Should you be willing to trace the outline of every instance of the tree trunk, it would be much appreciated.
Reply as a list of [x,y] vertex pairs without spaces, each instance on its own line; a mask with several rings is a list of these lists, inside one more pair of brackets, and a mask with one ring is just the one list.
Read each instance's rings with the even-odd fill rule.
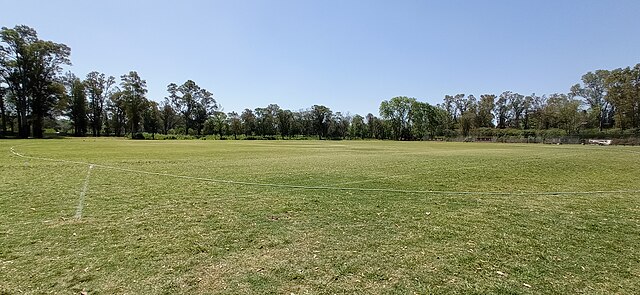
[[100,131],[102,123],[100,118],[96,117],[94,113],[94,121],[92,125],[92,129],[93,137],[100,137]]
[[40,115],[36,115],[33,121],[33,137],[36,138],[43,138],[43,117]]
[[2,136],[6,134],[6,112],[4,102],[3,100],[0,100],[0,107],[1,123],[2,127],[1,125]]
[[18,133],[20,138],[28,138],[30,134],[30,127],[27,119],[25,114],[23,113],[18,113]]

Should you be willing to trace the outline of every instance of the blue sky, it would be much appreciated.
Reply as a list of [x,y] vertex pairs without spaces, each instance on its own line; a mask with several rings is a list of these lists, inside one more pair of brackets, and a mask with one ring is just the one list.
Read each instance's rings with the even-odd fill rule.
[[72,71],[82,77],[94,69],[116,77],[135,69],[147,81],[150,99],[159,100],[166,96],[166,85],[173,82],[180,84],[189,79],[212,92],[225,111],[240,111],[276,103],[285,108],[296,110],[322,103],[333,110],[360,114],[377,113],[380,101],[397,96],[410,96],[433,104],[440,103],[444,95],[460,93],[471,94],[499,93],[509,90],[524,94],[565,92],[588,71],[630,66],[640,62],[640,1],[607,0],[505,1],[360,1],[356,0],[172,1],[62,1],[2,0],[0,4],[0,25],[8,27],[24,24],[35,28],[42,39],[68,44],[72,50]]

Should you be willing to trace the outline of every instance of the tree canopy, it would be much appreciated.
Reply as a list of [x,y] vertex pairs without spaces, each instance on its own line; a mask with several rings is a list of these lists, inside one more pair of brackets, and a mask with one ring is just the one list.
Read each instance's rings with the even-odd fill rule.
[[314,137],[322,139],[366,139],[420,140],[450,137],[464,138],[490,136],[518,130],[525,136],[545,130],[554,130],[554,134],[577,135],[596,130],[598,135],[607,130],[639,136],[640,124],[640,64],[620,69],[600,69],[588,72],[565,93],[554,93],[546,95],[524,94],[509,90],[499,94],[485,93],[478,96],[461,93],[445,95],[438,105],[405,96],[398,96],[382,101],[379,106],[379,117],[370,113],[365,116],[334,110],[320,103],[306,109],[294,110],[285,109],[274,103],[240,112],[225,112],[210,91],[189,80],[181,84],[171,83],[167,86],[167,96],[158,102],[147,96],[146,81],[135,71],[130,71],[118,78],[96,71],[88,73],[83,81],[72,73],[62,74],[63,67],[71,64],[69,47],[63,44],[41,40],[34,29],[26,26],[3,27],[0,32],[0,135],[14,134],[20,137],[43,137],[43,128],[58,127],[58,121],[68,120],[75,136],[86,136],[89,129],[92,136],[110,135],[115,136],[134,135],[140,132],[170,134],[232,136],[236,138],[292,138],[297,136]]

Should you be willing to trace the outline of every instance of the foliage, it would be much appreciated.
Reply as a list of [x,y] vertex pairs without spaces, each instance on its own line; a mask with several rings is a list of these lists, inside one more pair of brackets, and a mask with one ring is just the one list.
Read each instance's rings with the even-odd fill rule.
[[219,109],[216,101],[213,97],[213,94],[205,89],[200,87],[193,80],[187,80],[185,83],[179,86],[176,84],[172,83],[167,86],[167,90],[169,93],[168,101],[169,99],[173,105],[176,112],[182,116],[185,127],[185,134],[189,134],[189,129],[195,129],[198,135],[200,134],[208,117],[213,114]]
[[104,114],[105,112],[105,105],[108,99],[111,99],[115,92],[119,91],[115,86],[115,78],[112,76],[107,76],[94,70],[93,72],[88,73],[84,81],[84,85],[88,95],[89,101],[89,119],[93,137],[100,136],[103,126],[105,118]]
[[393,134],[395,140],[409,139],[411,135],[412,122],[410,117],[412,104],[417,100],[414,98],[410,98],[402,96],[403,97],[395,97],[386,102],[386,100],[381,103],[379,111],[382,117],[390,122]]
[[135,134],[139,132],[171,134],[179,133],[196,136],[216,134],[218,138],[286,138],[357,139],[432,140],[446,138],[453,140],[473,140],[474,136],[486,137],[488,132],[498,137],[506,132],[496,130],[489,132],[486,128],[522,130],[520,137],[529,138],[551,129],[563,130],[562,136],[584,137],[593,132],[584,132],[598,127],[599,131],[595,136],[618,136],[608,131],[614,128],[622,130],[640,128],[640,65],[612,70],[596,70],[582,75],[580,83],[573,85],[567,93],[556,93],[548,95],[525,95],[511,91],[504,91],[500,95],[484,94],[477,98],[471,94],[445,95],[442,102],[434,105],[402,95],[380,102],[379,117],[373,114],[361,115],[332,110],[326,106],[319,104],[300,110],[283,109],[276,104],[245,110],[241,113],[223,111],[211,92],[188,80],[181,85],[172,83],[167,86],[168,96],[159,104],[146,99],[146,81],[141,79],[134,70],[122,76],[119,90],[114,77],[95,71],[88,73],[81,84],[71,72],[64,79],[59,76],[62,66],[70,64],[68,47],[63,44],[40,40],[34,30],[26,26],[17,26],[12,29],[2,28],[0,48],[0,101],[1,131],[3,136],[12,132],[17,125],[19,137],[42,137],[43,128],[57,125],[52,120],[70,120],[76,136],[85,135],[89,126],[94,137],[103,134],[119,136]]
[[146,86],[146,81],[141,79],[136,71],[132,71],[127,74],[121,76],[122,98],[124,106],[126,117],[129,124],[129,131],[132,135],[138,133],[140,125],[145,108],[147,105],[147,100],[145,96],[147,91]]
[[87,111],[88,107],[87,104],[85,84],[81,80],[71,73],[69,73],[65,78],[65,85],[67,90],[68,108],[67,114],[74,129],[73,136],[83,136],[87,133],[89,124]]
[[44,120],[49,114],[59,98],[64,94],[59,79],[59,75],[63,65],[69,65],[70,48],[63,44],[40,40],[35,30],[27,26],[20,25],[11,29],[4,27],[0,30],[0,75],[2,82],[6,83],[11,94],[11,102],[15,108],[18,122],[18,132],[20,137],[25,138],[31,134],[30,127],[33,128],[33,136],[39,138],[43,137]]

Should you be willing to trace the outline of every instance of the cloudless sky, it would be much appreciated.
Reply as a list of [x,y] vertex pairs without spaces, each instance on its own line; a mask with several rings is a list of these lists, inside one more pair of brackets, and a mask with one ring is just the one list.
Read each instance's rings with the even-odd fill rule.
[[259,107],[274,103],[291,110],[307,108],[315,104],[323,104],[335,111],[378,114],[379,102],[397,96],[410,96],[433,104],[440,103],[446,94],[497,94],[509,90],[524,94],[566,92],[588,71],[632,66],[640,62],[640,0],[564,0],[440,1],[306,0],[149,1],[0,0],[0,26],[11,27],[22,24],[34,27],[42,39],[67,44],[72,50],[72,71],[81,77],[94,70],[118,77],[132,70],[137,71],[148,84],[148,98],[159,101],[167,96],[166,87],[169,83],[183,84],[188,78],[212,92],[227,112]]

